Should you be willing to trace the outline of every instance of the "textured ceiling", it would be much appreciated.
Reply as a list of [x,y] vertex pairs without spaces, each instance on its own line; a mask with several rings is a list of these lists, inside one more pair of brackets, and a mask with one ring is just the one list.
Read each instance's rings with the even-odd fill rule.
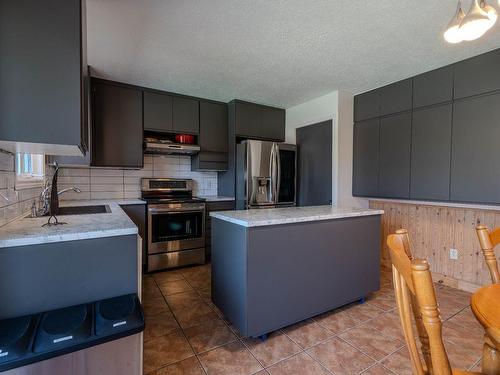
[[[455,11],[456,0],[171,0],[87,0],[88,60],[98,76],[179,93],[225,101],[238,98],[287,108],[335,90],[343,90],[358,93],[500,47],[500,22],[482,38],[476,42],[451,45],[444,42],[441,33]],[[464,6],[469,7],[470,0],[464,0]]]

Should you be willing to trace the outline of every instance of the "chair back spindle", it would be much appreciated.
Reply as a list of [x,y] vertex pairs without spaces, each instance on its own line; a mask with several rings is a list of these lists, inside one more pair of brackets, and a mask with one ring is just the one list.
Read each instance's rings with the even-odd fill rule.
[[490,232],[486,226],[480,225],[476,227],[476,231],[480,244],[483,254],[491,276],[492,283],[496,284],[500,283],[500,274],[497,259],[495,255],[494,249],[500,242],[500,227],[496,228]]

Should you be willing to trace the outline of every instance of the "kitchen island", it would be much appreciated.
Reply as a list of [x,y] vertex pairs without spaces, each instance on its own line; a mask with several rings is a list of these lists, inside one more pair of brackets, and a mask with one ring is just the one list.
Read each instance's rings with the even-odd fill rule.
[[381,210],[342,208],[330,206],[284,208],[215,212],[211,213],[212,223],[212,301],[244,336],[260,336],[297,322],[339,307],[354,301],[361,300],[370,293],[379,289],[380,257]]

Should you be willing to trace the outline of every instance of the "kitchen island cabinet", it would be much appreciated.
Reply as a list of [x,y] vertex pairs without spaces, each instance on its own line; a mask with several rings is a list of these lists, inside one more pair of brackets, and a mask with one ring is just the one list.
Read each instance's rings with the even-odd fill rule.
[[238,330],[243,336],[259,336],[358,300],[379,289],[381,215],[384,211],[363,209],[345,209],[329,206],[317,206],[216,212],[209,213],[212,219],[212,299],[214,303]]

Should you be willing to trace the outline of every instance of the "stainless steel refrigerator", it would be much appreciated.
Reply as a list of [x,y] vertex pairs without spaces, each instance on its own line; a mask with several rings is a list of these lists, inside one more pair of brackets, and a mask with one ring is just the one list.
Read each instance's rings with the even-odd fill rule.
[[264,208],[294,206],[296,202],[296,164],[297,154],[295,145],[255,140],[246,140],[236,145],[236,209]]

